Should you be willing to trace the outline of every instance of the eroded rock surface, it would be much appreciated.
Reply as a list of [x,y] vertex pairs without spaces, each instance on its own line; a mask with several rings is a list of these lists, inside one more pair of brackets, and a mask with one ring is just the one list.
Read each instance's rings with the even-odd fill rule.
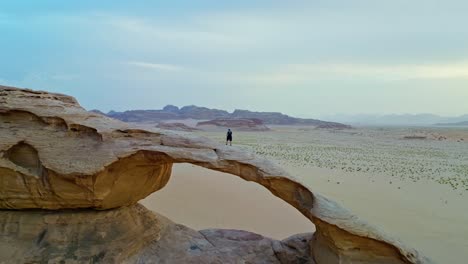
[[312,263],[308,243],[312,238],[312,234],[304,234],[301,243],[289,247],[290,241],[278,241],[245,231],[213,229],[199,232],[175,223],[163,216],[156,214],[138,204],[127,207],[103,211],[80,210],[56,211],[33,210],[19,211],[0,211],[0,263],[279,263]]
[[235,175],[262,185],[275,195],[292,205],[315,224],[317,228],[313,243],[309,243],[313,257],[317,263],[430,263],[416,251],[359,218],[335,203],[311,191],[274,164],[251,153],[217,144],[206,139],[156,130],[143,130],[101,115],[85,111],[74,98],[64,95],[5,87],[0,88],[0,209],[24,209],[28,208],[55,209],[83,208],[106,209],[135,204],[139,200],[164,187],[169,179],[173,163],[186,162]]

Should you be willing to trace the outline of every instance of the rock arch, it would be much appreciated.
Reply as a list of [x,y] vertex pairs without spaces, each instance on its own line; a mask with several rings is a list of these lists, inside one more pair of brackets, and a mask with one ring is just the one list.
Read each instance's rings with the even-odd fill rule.
[[[20,209],[29,208],[61,209],[80,208],[109,209],[134,204],[147,195],[164,187],[170,176],[170,169],[173,163],[190,163],[211,169],[229,173],[264,186],[273,194],[295,207],[317,227],[312,246],[312,253],[317,263],[431,263],[424,256],[349,212],[336,203],[310,190],[274,164],[253,154],[215,143],[203,138],[166,132],[158,130],[143,130],[109,118],[87,112],[71,97],[8,87],[0,87],[1,108],[12,113],[8,122],[0,123],[0,151],[7,152],[11,146],[23,140],[24,135],[28,135],[28,144],[36,150],[48,178],[42,182],[35,180],[35,175],[31,171],[20,169],[24,165],[34,167],[33,160],[25,162],[20,158],[15,158],[16,162],[7,162],[8,156],[0,158],[0,208]],[[19,129],[13,129],[15,120],[14,114],[16,110],[30,113],[43,120],[53,117],[84,132],[77,137],[58,129],[45,130],[22,123]],[[31,149],[20,144],[19,150],[24,150],[34,156]]]

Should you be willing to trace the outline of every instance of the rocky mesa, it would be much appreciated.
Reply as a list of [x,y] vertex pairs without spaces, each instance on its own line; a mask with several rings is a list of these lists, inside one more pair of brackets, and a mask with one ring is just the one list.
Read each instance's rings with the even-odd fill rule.
[[251,119],[261,120],[265,125],[294,125],[315,126],[319,128],[338,129],[349,129],[351,126],[335,122],[331,122],[314,119],[305,119],[292,117],[278,112],[256,112],[245,110],[236,110],[231,113],[223,110],[206,108],[192,105],[179,108],[176,106],[168,105],[160,110],[133,110],[121,112],[111,111],[107,114],[107,116],[127,122],[159,122],[165,120],[172,120],[193,119],[197,120],[236,119],[240,120]]
[[[217,144],[204,138],[177,134],[157,129],[144,130],[105,116],[84,110],[74,98],[66,95],[0,86],[0,262],[42,262],[162,263],[318,263],[432,263],[417,251],[356,216],[336,203],[310,190],[273,163],[251,153]],[[228,173],[259,184],[298,210],[316,226],[314,234],[300,236],[286,241],[274,241],[248,232],[228,230],[211,230],[195,231],[177,224],[142,207],[136,203],[148,195],[163,188],[170,179],[173,163],[189,163]]]

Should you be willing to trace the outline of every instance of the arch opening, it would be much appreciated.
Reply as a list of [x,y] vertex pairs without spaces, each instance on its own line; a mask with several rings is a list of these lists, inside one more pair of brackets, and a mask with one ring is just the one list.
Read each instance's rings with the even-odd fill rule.
[[292,206],[274,195],[263,186],[257,183],[244,180],[240,177],[187,163],[174,164],[172,175],[167,185],[162,189],[146,198],[140,202],[149,209],[165,215],[174,221],[198,230],[215,228],[226,229],[236,229],[248,231],[276,239],[283,239],[299,233],[309,233],[315,230],[313,223]]

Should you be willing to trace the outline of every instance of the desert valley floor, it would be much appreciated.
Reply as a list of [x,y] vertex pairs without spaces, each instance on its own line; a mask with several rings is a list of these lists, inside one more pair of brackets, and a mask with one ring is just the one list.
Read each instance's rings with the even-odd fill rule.
[[[349,130],[318,130],[308,127],[298,127],[278,126],[267,132],[235,132],[233,147],[249,149],[278,163],[312,190],[336,200],[365,219],[380,226],[387,232],[414,246],[438,263],[466,264],[468,241],[468,128],[357,128]],[[217,227],[249,230],[268,236],[281,239],[296,233],[310,232],[311,224],[300,213],[272,195],[263,187],[242,180],[187,164],[179,164],[174,167],[173,177],[165,189],[146,198],[142,203],[149,208],[159,212],[180,223],[199,229]],[[195,132],[223,143],[225,134],[218,132]]]

